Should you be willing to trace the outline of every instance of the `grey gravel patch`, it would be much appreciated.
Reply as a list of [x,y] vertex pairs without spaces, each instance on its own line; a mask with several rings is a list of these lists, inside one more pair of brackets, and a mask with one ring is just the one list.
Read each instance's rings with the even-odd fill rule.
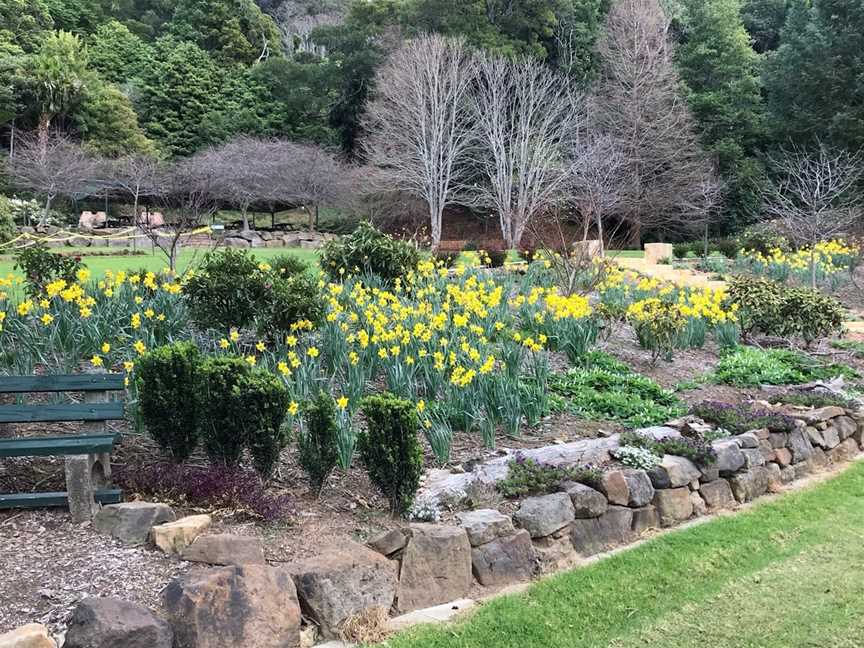
[[41,623],[47,626],[52,634],[63,632],[69,615],[79,600],[88,597],[112,596],[145,606],[161,616],[161,591],[174,576],[188,571],[191,565],[145,547],[127,547],[111,537],[97,533],[89,523],[74,524],[66,511],[18,511],[0,516],[0,572],[3,582],[0,592],[0,634],[27,623]]

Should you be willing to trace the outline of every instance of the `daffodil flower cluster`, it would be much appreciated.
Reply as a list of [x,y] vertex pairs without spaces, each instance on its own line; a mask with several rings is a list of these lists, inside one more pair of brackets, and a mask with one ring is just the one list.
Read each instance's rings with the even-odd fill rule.
[[817,283],[835,289],[842,284],[845,274],[851,272],[858,263],[860,249],[858,245],[837,239],[817,243],[812,247],[804,247],[792,252],[787,252],[779,248],[773,248],[766,254],[753,250],[744,250],[740,253],[736,262],[738,268],[759,276],[766,276],[777,281],[784,282],[793,277],[802,283],[808,283],[814,275]]

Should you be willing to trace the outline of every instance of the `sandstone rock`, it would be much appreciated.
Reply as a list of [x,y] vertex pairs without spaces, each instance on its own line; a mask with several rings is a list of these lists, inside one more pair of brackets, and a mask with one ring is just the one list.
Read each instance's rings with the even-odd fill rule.
[[775,460],[781,468],[790,465],[792,462],[792,456],[790,450],[786,448],[777,448],[775,451]]
[[107,217],[106,212],[102,211],[93,212],[89,211],[82,211],[79,217],[78,228],[82,230],[90,231],[99,227],[104,226],[107,221]]
[[840,437],[841,441],[853,436],[857,431],[858,425],[854,419],[848,416],[841,416],[832,420],[832,424],[836,429]]
[[701,496],[699,491],[691,491],[689,495],[693,511],[693,515],[698,516],[704,516],[707,512],[707,506],[705,500]]
[[[518,526],[527,530],[533,538],[541,537],[549,535],[568,525],[575,517],[574,509],[570,496],[565,493],[555,493],[548,495],[529,498],[524,501],[518,511],[512,516]],[[621,480],[626,485],[622,475]]]
[[701,471],[693,462],[686,458],[673,455],[664,455],[660,465],[657,467],[666,473],[670,484],[669,488],[676,488],[684,486],[701,477]]
[[263,549],[259,540],[253,537],[228,534],[217,534],[213,535],[200,536],[181,551],[181,558],[186,561],[220,565],[265,564]]
[[810,459],[806,462],[814,469],[823,469],[828,463],[828,456],[821,448],[817,447],[813,449]]
[[785,448],[787,444],[788,439],[788,435],[783,432],[774,432],[769,435],[769,441],[773,449]]
[[570,527],[568,526],[548,536],[532,539],[536,555],[543,571],[547,573],[561,570],[570,566],[575,562],[577,555],[570,537]]
[[374,608],[389,610],[394,601],[398,579],[397,563],[366,547],[349,541],[344,548],[326,552],[287,567],[293,578],[302,608],[306,614],[318,624],[322,636],[326,638],[339,638],[342,624],[350,617]]
[[795,467],[791,465],[781,468],[780,477],[782,484],[789,484],[795,480]]
[[526,530],[520,530],[513,535],[498,538],[493,541],[472,549],[472,565],[474,574],[480,584],[486,586],[497,586],[529,580],[533,574],[536,562],[536,556],[530,535]]
[[128,545],[146,544],[153,526],[172,521],[176,518],[173,510],[165,504],[144,502],[128,502],[104,506],[96,514],[93,519],[93,524],[97,531],[108,534]]
[[164,593],[166,609],[175,635],[175,648],[291,648],[299,644],[301,615],[294,584],[289,572],[260,565],[245,565],[209,569],[190,573],[171,582]]
[[74,611],[69,622],[64,648],[164,648],[172,648],[173,634],[169,625],[146,608],[115,598],[87,598],[79,602]]
[[600,490],[606,497],[610,504],[626,506],[630,500],[629,486],[622,470],[613,470],[604,473],[599,486]]
[[714,481],[719,478],[719,471],[716,466],[712,464],[711,466],[699,466],[701,475],[700,478],[700,482],[704,483],[708,483]]
[[688,519],[693,513],[692,503],[689,496],[690,492],[688,487],[675,488],[660,490],[656,490],[653,503],[657,509],[661,522],[662,526],[672,526],[675,522]]
[[751,449],[759,447],[759,437],[753,432],[745,432],[734,437],[742,449]]
[[824,439],[823,432],[819,430],[812,426],[807,426],[805,429],[806,436],[812,446],[823,446],[825,442]]
[[713,443],[712,445],[717,455],[717,459],[715,463],[720,475],[725,477],[735,472],[744,466],[745,459],[737,443],[733,440],[721,440]]
[[839,432],[837,428],[833,426],[830,426],[822,432],[823,444],[820,444],[824,450],[829,450],[838,446],[841,440]]
[[824,422],[836,417],[845,415],[845,410],[836,406],[829,406],[799,413],[797,416],[809,424]]
[[702,485],[700,493],[706,504],[709,511],[714,511],[732,508],[735,504],[735,500],[727,479],[721,479]]
[[631,528],[635,535],[640,535],[649,529],[655,529],[661,526],[660,518],[655,505],[648,505],[640,508],[633,509],[633,515]]
[[628,487],[629,497],[626,505],[635,508],[644,506],[650,503],[653,497],[655,490],[648,475],[644,470],[632,469],[622,471],[623,475]]
[[749,469],[757,466],[761,466],[765,464],[765,459],[762,453],[759,449],[751,449],[742,449],[742,453],[745,458],[745,468]]
[[788,441],[793,463],[798,463],[808,460],[812,454],[812,447],[805,434],[802,430],[798,429],[789,434],[789,439]]
[[854,439],[848,438],[827,453],[831,461],[835,463],[850,461],[856,457],[860,449]]
[[498,538],[513,535],[515,531],[512,521],[509,517],[493,509],[483,509],[479,510],[461,513],[457,515],[461,526],[466,530],[470,543],[474,547],[488,543]]
[[407,534],[401,529],[393,529],[379,534],[370,539],[367,544],[370,548],[385,556],[391,556],[402,549],[407,545],[408,539]]
[[151,530],[151,536],[154,544],[164,552],[170,554],[179,554],[210,526],[212,520],[208,514],[188,516],[169,523],[154,526]]
[[632,528],[633,520],[633,512],[630,508],[617,506],[610,506],[605,514],[596,518],[581,519],[574,521],[570,528],[571,541],[576,551],[583,556],[590,556],[616,545],[631,541],[635,535]]
[[763,466],[759,466],[742,473],[735,475],[729,479],[729,483],[732,490],[733,494],[738,502],[748,502],[766,493],[768,489],[768,470]]
[[25,625],[11,631],[0,635],[0,648],[56,648],[56,644],[54,640],[49,637],[47,628],[40,624],[33,623]]
[[653,467],[647,471],[647,473],[655,489],[666,489],[671,488],[671,481],[668,474],[665,469],[658,465]]
[[[405,612],[443,603],[464,597],[470,589],[472,578],[471,546],[466,532],[462,528],[442,525],[414,524],[410,527],[411,537],[402,556],[401,573],[397,596],[397,604],[400,611]],[[570,499],[564,495],[568,504]]]
[[794,479],[798,480],[808,476],[814,471],[814,464],[809,460],[793,465],[795,473]]
[[783,483],[781,477],[781,467],[775,463],[768,463],[765,467],[768,473],[768,492],[773,493],[781,492]]
[[605,513],[608,507],[608,502],[605,496],[601,493],[583,484],[576,482],[565,482],[560,488],[570,496],[573,505],[576,518],[588,518],[597,517]]

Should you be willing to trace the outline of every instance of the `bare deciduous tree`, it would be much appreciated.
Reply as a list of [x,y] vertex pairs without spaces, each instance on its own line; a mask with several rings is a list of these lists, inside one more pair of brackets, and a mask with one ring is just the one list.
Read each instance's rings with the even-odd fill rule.
[[320,27],[338,25],[343,21],[347,3],[339,0],[286,0],[267,12],[272,15],[280,31],[284,48],[287,53],[309,53],[324,56],[326,52],[325,48],[319,44],[315,43],[312,37],[314,30]]
[[155,181],[154,195],[164,203],[165,224],[140,221],[139,227],[157,248],[164,253],[172,270],[176,270],[177,262],[184,238],[214,214],[218,207],[220,172],[223,162],[211,148],[192,157],[161,167]]
[[40,225],[46,225],[52,203],[57,197],[80,198],[96,190],[97,163],[78,143],[61,134],[54,134],[46,139],[34,134],[21,135],[14,156],[9,162],[9,171],[13,183],[17,188],[31,192],[43,198],[44,207]]
[[777,228],[794,243],[810,248],[811,285],[816,289],[816,243],[848,232],[849,228],[861,222],[864,200],[860,191],[861,182],[864,177],[864,159],[861,152],[831,151],[820,142],[812,152],[799,147],[784,150],[771,160],[781,179],[771,186],[765,200],[765,212]]
[[308,214],[309,230],[314,230],[318,222],[319,209],[323,206],[344,207],[349,204],[356,189],[356,171],[350,166],[341,162],[334,154],[314,144],[302,144],[281,140],[272,143],[269,152],[274,178],[272,185],[274,202],[289,203],[301,206]]
[[244,135],[235,138],[217,147],[211,147],[194,156],[201,168],[214,175],[214,190],[216,198],[240,211],[244,232],[249,231],[248,210],[253,204],[262,200],[277,180],[273,174],[273,163],[269,141]]
[[613,137],[589,128],[570,150],[568,176],[569,201],[576,209],[583,220],[583,240],[587,240],[590,229],[593,223],[600,246],[601,256],[605,254],[606,216],[615,212],[625,203],[626,189],[630,183],[628,175],[629,168],[623,152],[623,145]]
[[158,179],[160,168],[160,162],[155,157],[144,155],[135,155],[107,161],[107,172],[110,186],[131,198],[133,202],[133,225],[138,225],[141,220],[139,216],[139,206],[142,198],[156,198],[156,192],[160,189]]
[[423,199],[428,206],[433,247],[437,247],[441,238],[441,221],[444,208],[456,202],[468,177],[465,159],[471,139],[471,113],[468,98],[475,72],[474,60],[462,42],[435,35],[427,35],[407,43],[393,54],[378,72],[376,83],[376,95],[368,107],[363,128],[369,135],[363,145],[368,159],[390,186]]
[[556,74],[542,63],[527,58],[514,61],[488,56],[480,58],[477,88],[472,104],[478,132],[478,149],[475,160],[488,183],[478,187],[480,202],[495,209],[499,217],[502,236],[510,248],[517,247],[531,218],[550,208],[559,200],[567,178],[565,159],[568,140],[578,131],[582,113],[578,98],[570,92],[566,78]]
[[661,230],[678,230],[696,227],[695,214],[689,208],[695,201],[694,194],[700,193],[700,183],[711,174],[711,165],[698,144],[692,116],[680,91],[680,81],[674,67],[669,20],[658,0],[616,0],[609,11],[605,33],[598,44],[602,62],[601,79],[597,92],[598,118],[604,131],[618,142],[627,165],[629,179],[622,211],[630,227],[632,244],[640,244],[642,228],[649,227]]

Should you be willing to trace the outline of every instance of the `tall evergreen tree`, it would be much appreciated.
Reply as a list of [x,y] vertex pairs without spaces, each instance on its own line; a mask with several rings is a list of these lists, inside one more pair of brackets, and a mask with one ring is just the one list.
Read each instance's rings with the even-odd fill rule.
[[764,78],[776,139],[807,145],[816,137],[827,144],[853,149],[864,146],[864,29],[864,0],[796,0],[781,36],[781,45],[767,63]]
[[758,207],[761,166],[756,157],[763,138],[764,113],[759,76],[759,55],[751,48],[750,39],[741,19],[741,0],[681,0],[680,42],[676,50],[676,59],[681,76],[688,89],[688,99],[704,148],[715,157],[717,167],[726,184],[726,201],[728,214],[733,224],[742,222],[753,216]]
[[152,62],[152,48],[120,22],[112,20],[100,26],[89,40],[90,65],[106,80],[113,83],[122,84],[133,78],[140,78]]
[[753,40],[753,47],[759,54],[775,50],[780,45],[780,33],[786,21],[791,2],[791,0],[745,0],[742,9],[742,19],[747,30]]
[[205,120],[207,114],[217,109],[220,97],[221,77],[220,71],[207,53],[193,43],[185,42],[178,43],[169,38],[157,40],[155,61],[142,81],[141,95],[139,103],[142,123],[148,135],[157,141],[169,156],[189,156],[208,143]]

